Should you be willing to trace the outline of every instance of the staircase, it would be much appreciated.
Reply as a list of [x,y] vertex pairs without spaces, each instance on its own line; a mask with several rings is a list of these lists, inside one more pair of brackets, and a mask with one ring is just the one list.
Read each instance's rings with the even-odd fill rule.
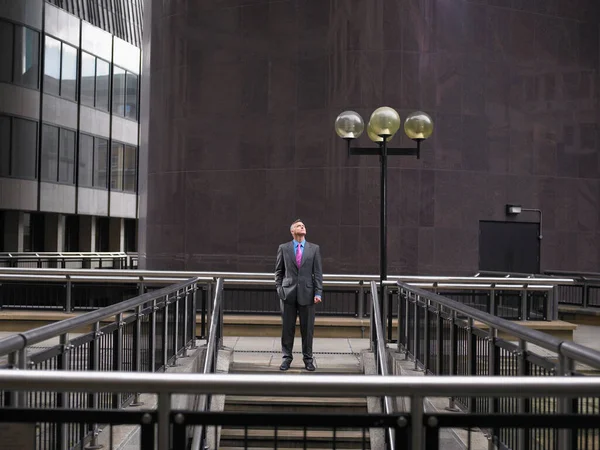
[[[361,429],[340,427],[335,430],[335,439],[333,428],[303,428],[279,427],[276,434],[273,426],[266,426],[247,428],[226,426],[221,429],[219,448],[225,450],[236,450],[245,448],[258,449],[280,449],[305,448],[316,449],[337,448],[341,449],[370,448],[370,434],[368,429]],[[352,414],[368,412],[366,398],[290,397],[269,396],[267,392],[262,396],[226,396],[224,412],[263,413],[296,413],[313,415],[326,414]],[[284,373],[278,369],[282,355],[273,352],[267,364],[265,360],[265,352],[255,352],[260,354],[254,358],[252,353],[235,352],[229,372],[238,374],[259,373],[275,374],[284,377],[290,374],[309,376],[317,376],[325,374],[354,375],[363,373],[358,355],[349,353],[315,355],[316,372],[307,372],[303,367],[301,354],[294,354],[294,361],[291,368]]]

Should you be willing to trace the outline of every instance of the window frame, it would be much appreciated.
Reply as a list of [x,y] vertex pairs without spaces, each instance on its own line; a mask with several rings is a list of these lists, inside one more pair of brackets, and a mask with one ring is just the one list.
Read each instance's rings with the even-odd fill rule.
[[[111,71],[111,86],[109,86],[111,93],[111,114],[118,117],[137,123],[139,122],[139,112],[141,80],[140,74],[126,69],[116,64],[112,64]],[[115,96],[114,89],[114,68],[121,69],[124,73],[123,107],[123,114],[116,112],[114,106],[114,100]],[[136,111],[135,118],[128,117],[126,113],[128,83],[127,82],[128,74],[136,76],[137,80],[136,84],[137,88],[136,101]]]
[[[112,71],[113,64],[109,61],[85,50],[79,49],[79,56],[78,60],[79,68],[78,74],[79,76],[78,85],[79,101],[81,105],[102,111],[107,113],[111,113],[112,105]],[[85,103],[81,100],[81,84],[83,79],[83,75],[82,71],[83,67],[82,60],[83,62],[83,54],[94,58],[94,69],[93,92],[93,100],[92,105]],[[99,106],[98,97],[98,64],[99,60],[108,65],[108,70],[107,79],[108,83],[107,90],[107,94],[108,98],[106,104],[106,108]]]
[[[7,177],[18,179],[37,181],[39,178],[38,172],[40,163],[39,158],[39,152],[41,144],[39,135],[41,123],[37,120],[25,117],[10,115],[5,115],[10,118],[11,139],[10,140],[10,165],[9,169],[10,175]],[[15,175],[13,172],[13,154],[15,139],[14,126],[15,120],[19,120],[34,123],[36,127],[35,137],[34,160],[34,165],[33,176],[31,177],[20,175]]]
[[[38,91],[40,90],[41,80],[43,73],[43,65],[41,60],[43,40],[44,33],[40,30],[5,18],[0,18],[0,20],[11,27],[11,34],[12,42],[10,48],[11,53],[9,73],[9,80],[3,82],[19,86],[26,89],[30,89]],[[17,58],[16,45],[17,29],[22,28],[37,33],[37,79],[36,86],[33,87],[16,81],[15,72]]]
[[[52,180],[42,180],[40,175],[40,180],[43,182],[63,185],[66,186],[77,186],[78,155],[78,131],[68,127],[62,127],[53,123],[43,122],[41,126],[49,126],[58,129],[57,161],[55,178]],[[60,181],[60,168],[62,144],[62,131],[72,132],[74,137],[74,163],[73,182],[64,182]],[[42,156],[43,158],[44,146],[41,145],[40,154],[40,160]],[[43,130],[42,135],[43,137]]]
[[[81,64],[81,54],[82,50],[79,48],[50,34],[44,34],[44,58],[42,66],[43,66],[42,72],[44,77],[46,76],[45,68],[46,60],[46,47],[45,49],[46,38],[52,39],[60,43],[59,62],[58,94],[47,92],[44,88],[43,94],[49,95],[55,97],[74,103],[80,103]],[[75,95],[73,99],[63,96],[63,48],[65,45],[75,50],[76,59],[75,76]]]
[[13,133],[12,124],[12,116],[4,114],[0,114],[0,118],[6,118],[8,121],[8,160],[7,173],[3,175],[0,171],[0,177],[7,178],[12,177],[11,171],[12,171],[12,138]]
[[[94,185],[95,154],[95,144],[96,136],[86,133],[79,131],[78,141],[76,158],[77,162],[77,171],[76,176],[77,180],[76,184],[77,188],[86,188],[91,189],[95,188]],[[91,176],[90,185],[82,185],[80,176],[81,172],[80,168],[81,158],[81,150],[82,136],[85,136],[91,138]]]

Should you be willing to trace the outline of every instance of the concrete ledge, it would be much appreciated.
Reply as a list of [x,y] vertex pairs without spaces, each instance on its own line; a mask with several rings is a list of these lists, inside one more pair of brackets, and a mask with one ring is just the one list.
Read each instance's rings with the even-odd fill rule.
[[600,308],[585,308],[577,306],[559,305],[558,310],[559,318],[579,325],[585,325],[600,326]]

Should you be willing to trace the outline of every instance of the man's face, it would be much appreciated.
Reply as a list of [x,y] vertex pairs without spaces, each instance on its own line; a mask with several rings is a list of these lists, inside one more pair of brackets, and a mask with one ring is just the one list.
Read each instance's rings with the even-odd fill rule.
[[292,235],[295,237],[305,237],[306,235],[306,229],[305,225],[301,222],[298,222],[293,225],[292,230]]

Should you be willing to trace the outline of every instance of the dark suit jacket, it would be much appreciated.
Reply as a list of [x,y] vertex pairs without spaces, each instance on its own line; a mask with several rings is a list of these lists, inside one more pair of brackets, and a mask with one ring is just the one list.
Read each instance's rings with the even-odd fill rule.
[[314,297],[317,295],[322,295],[322,283],[323,277],[320,250],[318,245],[305,241],[301,264],[299,269],[296,263],[293,240],[279,246],[277,256],[275,271],[275,281],[279,298],[285,302],[294,302],[297,300],[299,305],[307,305],[314,304]]

